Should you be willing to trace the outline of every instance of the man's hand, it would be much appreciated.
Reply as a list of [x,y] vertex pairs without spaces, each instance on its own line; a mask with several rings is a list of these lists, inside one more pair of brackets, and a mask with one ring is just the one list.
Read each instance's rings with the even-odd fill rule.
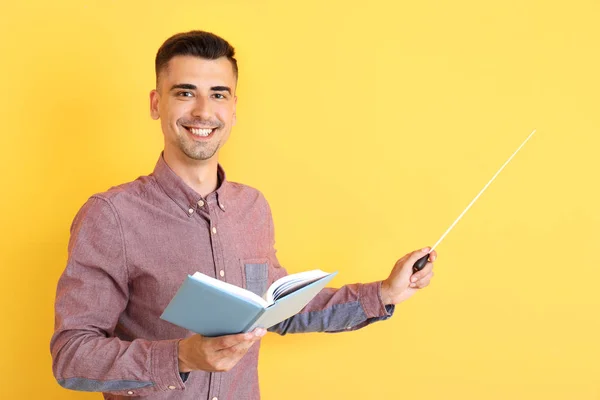
[[201,370],[213,372],[221,372],[228,371],[234,367],[254,343],[262,338],[268,332],[264,329],[258,328],[252,332],[218,337],[205,337],[197,334],[188,338],[181,340],[178,346],[179,372],[189,372],[195,370]]
[[383,303],[387,305],[390,304],[397,304],[409,298],[418,290],[427,286],[433,276],[433,262],[438,257],[435,251],[431,252],[428,262],[422,270],[413,274],[412,268],[415,262],[429,252],[429,248],[423,249],[414,251],[406,255],[397,261],[390,275],[382,284],[381,294]]

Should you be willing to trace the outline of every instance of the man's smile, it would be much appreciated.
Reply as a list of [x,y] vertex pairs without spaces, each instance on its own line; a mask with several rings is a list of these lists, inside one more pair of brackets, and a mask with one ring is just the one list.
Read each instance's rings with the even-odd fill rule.
[[195,137],[201,137],[205,138],[210,136],[216,129],[217,128],[202,128],[187,126],[182,126]]

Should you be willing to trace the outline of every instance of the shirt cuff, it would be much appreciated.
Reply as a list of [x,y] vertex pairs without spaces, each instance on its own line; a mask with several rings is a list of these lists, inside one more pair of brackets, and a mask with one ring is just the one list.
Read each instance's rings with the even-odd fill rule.
[[387,305],[383,304],[381,296],[381,289],[382,281],[378,281],[361,285],[359,301],[368,319],[372,318],[389,317],[394,313],[394,305]]
[[185,389],[183,378],[179,371],[178,354],[178,344],[181,339],[173,340],[162,340],[154,342],[151,351],[152,379],[155,383],[158,390],[163,391],[181,390]]

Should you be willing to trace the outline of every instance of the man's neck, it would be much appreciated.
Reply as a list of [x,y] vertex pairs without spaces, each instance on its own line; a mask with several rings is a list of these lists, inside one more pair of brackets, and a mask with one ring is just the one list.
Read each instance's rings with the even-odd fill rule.
[[173,154],[166,151],[163,154],[164,159],[167,164],[184,182],[203,197],[215,191],[218,185],[218,159],[216,153],[210,160],[193,160],[183,154]]

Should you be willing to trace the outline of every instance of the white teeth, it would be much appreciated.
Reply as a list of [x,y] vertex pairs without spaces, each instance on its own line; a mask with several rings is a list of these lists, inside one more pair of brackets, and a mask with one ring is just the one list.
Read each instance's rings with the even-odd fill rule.
[[204,129],[192,128],[188,128],[192,134],[196,135],[197,136],[207,137],[213,130],[214,129]]

